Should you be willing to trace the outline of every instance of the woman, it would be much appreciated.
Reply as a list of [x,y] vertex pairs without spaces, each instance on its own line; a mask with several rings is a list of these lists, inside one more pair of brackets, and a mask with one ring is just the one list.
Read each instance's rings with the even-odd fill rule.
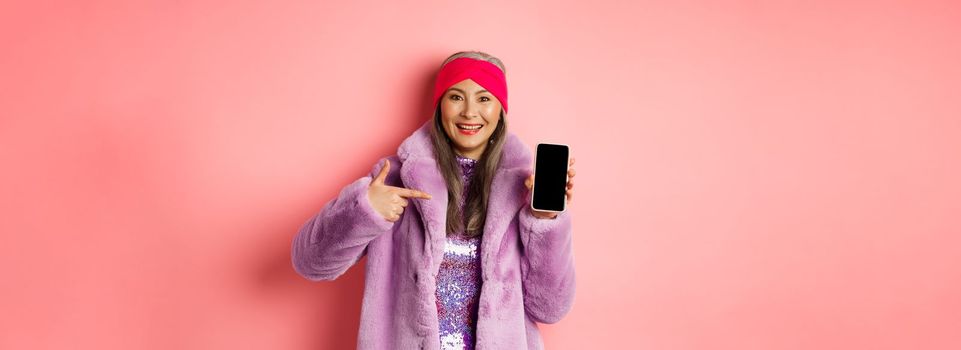
[[[334,280],[366,254],[365,286],[358,342],[359,349],[436,349],[440,348],[543,349],[536,322],[556,323],[571,309],[575,288],[571,217],[568,210],[559,214],[533,211],[529,203],[533,181],[531,152],[513,133],[508,133],[505,117],[508,109],[505,70],[500,60],[482,52],[458,52],[445,60],[436,78],[433,96],[435,115],[402,143],[396,154],[376,163],[369,175],[352,182],[301,227],[292,244],[292,262],[297,273],[312,281]],[[567,204],[572,197],[573,181],[567,181]],[[571,167],[567,176],[572,179],[576,173]]]

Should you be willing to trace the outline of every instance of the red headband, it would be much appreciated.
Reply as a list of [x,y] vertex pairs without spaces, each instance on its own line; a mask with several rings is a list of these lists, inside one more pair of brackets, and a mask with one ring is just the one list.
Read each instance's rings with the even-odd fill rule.
[[449,87],[466,79],[470,79],[483,87],[498,99],[502,106],[505,113],[508,111],[507,96],[507,89],[505,75],[498,67],[489,62],[465,57],[461,57],[453,60],[443,66],[437,76],[435,83],[433,97],[433,106],[436,108],[440,99]]

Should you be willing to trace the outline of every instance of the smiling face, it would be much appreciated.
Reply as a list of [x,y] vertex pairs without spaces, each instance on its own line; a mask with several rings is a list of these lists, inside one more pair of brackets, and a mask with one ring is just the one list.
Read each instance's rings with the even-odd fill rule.
[[462,156],[473,159],[479,159],[488,145],[488,141],[496,128],[499,122],[502,105],[493,95],[471,79],[466,79],[450,87],[442,97],[440,102],[442,125],[449,138],[456,153]]

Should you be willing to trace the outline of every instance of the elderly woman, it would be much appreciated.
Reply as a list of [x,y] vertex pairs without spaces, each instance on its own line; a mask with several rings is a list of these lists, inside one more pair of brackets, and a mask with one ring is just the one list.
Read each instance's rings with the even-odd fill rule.
[[[543,349],[537,323],[556,323],[570,311],[576,289],[570,212],[538,212],[530,207],[530,191],[533,184],[532,154],[519,138],[508,131],[505,117],[508,109],[505,70],[500,60],[485,53],[473,51],[456,53],[445,60],[436,77],[433,96],[435,115],[402,143],[395,154],[376,163],[369,174],[352,182],[301,227],[292,244],[292,263],[297,273],[312,281],[334,280],[366,254],[367,260],[358,349],[474,349]],[[568,171],[567,202],[571,200],[575,172],[572,166]]]

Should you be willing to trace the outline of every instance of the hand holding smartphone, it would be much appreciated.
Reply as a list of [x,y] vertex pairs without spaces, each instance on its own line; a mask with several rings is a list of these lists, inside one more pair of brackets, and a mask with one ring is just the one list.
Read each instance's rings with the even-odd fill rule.
[[559,213],[566,210],[566,196],[568,177],[568,169],[570,158],[570,146],[562,144],[540,143],[536,146],[534,172],[534,180],[532,192],[531,209],[538,211]]

